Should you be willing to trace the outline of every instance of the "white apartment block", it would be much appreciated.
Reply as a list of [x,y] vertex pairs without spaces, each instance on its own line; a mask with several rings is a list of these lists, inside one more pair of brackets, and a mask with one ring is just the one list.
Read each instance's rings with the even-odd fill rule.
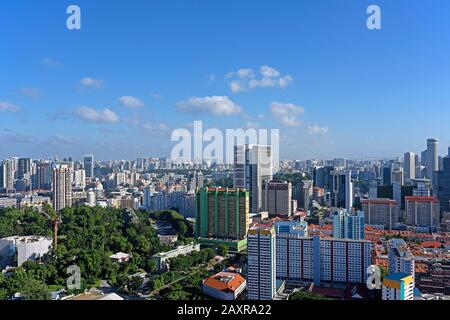
[[321,239],[319,236],[309,237],[302,237],[298,234],[278,233],[276,236],[277,251],[276,256],[277,278],[283,280],[296,283],[309,282],[313,282],[317,285],[324,283],[365,283],[367,279],[367,275],[366,271],[372,260],[372,244],[370,241],[360,240],[340,239],[326,238]]
[[248,265],[247,286],[249,300],[272,300],[276,295],[276,253],[275,228],[271,226],[260,227],[256,226],[248,230],[247,239]]

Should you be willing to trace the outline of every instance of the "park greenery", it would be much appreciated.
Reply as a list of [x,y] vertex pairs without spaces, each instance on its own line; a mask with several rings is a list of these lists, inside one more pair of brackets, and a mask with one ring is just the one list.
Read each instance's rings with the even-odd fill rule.
[[[118,288],[128,288],[134,292],[140,285],[139,280],[130,279],[130,275],[143,271],[150,273],[155,271],[156,263],[151,258],[155,253],[171,250],[170,246],[161,244],[156,231],[152,225],[153,221],[164,221],[172,225],[173,230],[178,234],[179,243],[186,243],[192,241],[192,228],[182,215],[170,210],[158,212],[134,211],[138,218],[131,220],[125,218],[124,210],[111,208],[89,207],[67,207],[57,214],[51,207],[47,206],[42,213],[28,209],[21,210],[15,209],[0,209],[0,238],[16,235],[35,235],[53,237],[53,229],[52,218],[59,216],[61,220],[58,233],[58,244],[56,252],[51,252],[39,263],[35,261],[28,261],[20,267],[15,269],[9,275],[0,275],[0,299],[7,299],[19,292],[23,299],[50,299],[49,290],[66,287],[67,268],[72,265],[77,265],[81,271],[82,289],[97,286],[101,280],[106,280],[112,285]],[[124,252],[132,255],[130,261],[123,264],[113,261],[109,256],[118,252]],[[212,255],[203,252],[186,260],[175,263],[176,268],[180,268],[177,264],[194,263]]]

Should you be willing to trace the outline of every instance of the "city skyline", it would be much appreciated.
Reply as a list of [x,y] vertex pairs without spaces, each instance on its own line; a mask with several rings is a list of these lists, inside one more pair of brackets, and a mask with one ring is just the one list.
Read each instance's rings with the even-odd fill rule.
[[426,139],[432,137],[440,140],[440,155],[446,155],[450,140],[450,130],[442,120],[449,116],[450,90],[449,45],[446,41],[450,22],[443,13],[450,8],[449,2],[420,3],[379,1],[383,19],[383,30],[368,30],[365,25],[368,1],[349,1],[343,4],[330,1],[312,2],[285,1],[284,6],[275,6],[273,2],[260,4],[255,11],[256,2],[199,3],[176,1],[147,3],[138,0],[125,7],[117,3],[108,3],[106,16],[103,4],[77,0],[82,12],[82,30],[70,31],[65,26],[67,3],[31,5],[34,10],[27,10],[26,1],[0,5],[0,37],[7,50],[0,50],[0,59],[4,61],[0,83],[0,158],[18,157],[46,158],[54,156],[80,158],[85,154],[94,153],[97,160],[130,159],[147,156],[168,157],[174,144],[169,136],[175,128],[189,128],[194,120],[203,120],[205,128],[232,129],[253,127],[280,129],[280,159],[334,158],[367,159],[401,157],[407,150],[418,154],[426,148]]

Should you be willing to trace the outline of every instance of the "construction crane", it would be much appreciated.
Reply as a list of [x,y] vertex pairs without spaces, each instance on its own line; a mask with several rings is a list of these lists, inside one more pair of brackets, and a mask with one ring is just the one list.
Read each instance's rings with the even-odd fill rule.
[[55,256],[57,255],[58,236],[58,230],[59,226],[62,222],[61,217],[59,216],[55,216],[57,217],[52,218],[53,230],[53,245]]

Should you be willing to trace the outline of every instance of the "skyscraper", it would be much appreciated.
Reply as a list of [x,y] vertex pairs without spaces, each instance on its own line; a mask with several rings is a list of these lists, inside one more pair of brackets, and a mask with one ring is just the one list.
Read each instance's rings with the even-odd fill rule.
[[384,166],[382,172],[383,185],[386,186],[390,186],[392,182],[392,168],[389,166]]
[[0,168],[0,188],[5,189],[12,189],[14,186],[14,177],[13,164],[11,160],[7,159],[3,160],[1,165]]
[[292,212],[292,186],[290,182],[282,181],[266,181],[263,183],[262,202],[264,211],[268,211],[270,215],[277,215],[290,216]]
[[408,182],[416,178],[415,174],[416,170],[416,166],[419,164],[416,164],[416,156],[415,154],[411,152],[407,152],[404,156],[404,177],[406,182]]
[[339,208],[344,208],[350,212],[353,206],[353,183],[351,179],[351,171],[332,171],[333,182],[332,197],[333,197],[332,202],[332,206]]
[[443,166],[442,170],[437,173],[437,179],[436,183],[437,189],[437,196],[441,204],[442,210],[449,212],[450,210],[450,154],[448,156],[443,159]]
[[261,225],[263,226],[253,226],[248,232],[247,238],[248,270],[247,280],[248,296],[248,300],[273,300],[276,294],[276,251],[275,228],[272,226]]
[[250,193],[250,211],[255,213],[262,210],[262,188],[263,182],[272,180],[272,153],[271,146],[255,145],[244,145],[240,146],[235,146],[234,151],[234,174],[233,172],[234,188],[245,189]]
[[29,158],[19,158],[18,161],[18,170],[17,177],[18,179],[22,179],[26,177],[27,174],[30,174],[31,170],[31,159]]
[[84,166],[85,172],[86,177],[90,178],[94,177],[94,157],[91,153],[90,155],[85,155],[83,159]]
[[427,178],[433,181],[433,187],[435,181],[434,172],[438,171],[439,169],[439,157],[438,152],[439,140],[432,138],[431,138],[427,140],[427,153],[426,151],[427,159],[427,171],[426,169],[427,174],[426,178]]
[[62,165],[56,165],[53,169],[52,182],[53,186],[53,208],[58,211],[66,207],[72,206],[72,182],[71,184],[72,174],[71,169],[69,165],[60,164]]

